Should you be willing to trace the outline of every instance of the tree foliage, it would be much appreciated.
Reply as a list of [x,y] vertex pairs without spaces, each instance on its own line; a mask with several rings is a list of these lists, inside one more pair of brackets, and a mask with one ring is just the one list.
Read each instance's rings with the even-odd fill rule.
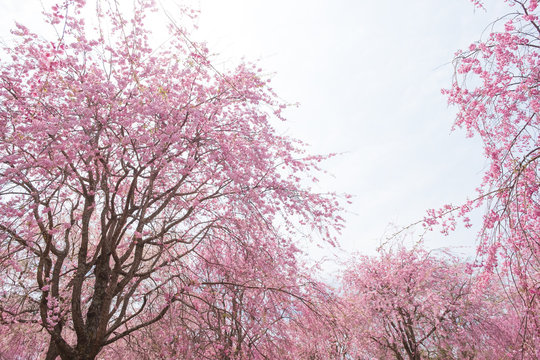
[[[332,195],[315,194],[300,182],[324,157],[304,155],[300,143],[276,134],[270,123],[271,118],[281,119],[282,105],[255,65],[241,64],[231,71],[219,72],[211,65],[206,47],[189,39],[187,31],[173,22],[169,28],[171,37],[164,46],[152,47],[144,17],[155,8],[151,1],[136,1],[131,17],[120,12],[118,1],[99,1],[94,20],[85,22],[88,11],[83,0],[68,0],[45,13],[47,22],[56,29],[57,37],[50,39],[40,37],[22,24],[16,24],[14,46],[5,47],[0,73],[0,304],[0,326],[7,337],[0,341],[0,349],[7,355],[17,346],[26,351],[33,337],[43,339],[48,345],[33,343],[36,351],[46,352],[48,359],[93,359],[106,347],[121,340],[133,344],[132,337],[173,318],[182,329],[181,343],[194,336],[217,351],[242,351],[268,330],[269,324],[291,316],[283,297],[301,299],[301,281],[296,279],[298,266],[293,238],[306,223],[332,243],[331,232],[340,228],[339,206]],[[176,347],[174,339],[158,339],[168,347]]]
[[377,257],[362,256],[351,262],[343,276],[344,298],[349,314],[345,321],[349,332],[349,351],[351,358],[436,359],[510,359],[514,354],[514,336],[509,325],[512,314],[504,295],[496,285],[492,287],[490,292],[484,292],[475,277],[468,274],[465,263],[449,254],[436,255],[418,246],[407,250],[401,245],[394,249],[381,249]]
[[[477,197],[460,206],[448,205],[438,211],[430,210],[425,222],[428,227],[441,223],[445,232],[455,228],[457,219],[461,217],[468,226],[468,214],[476,208],[484,207],[483,225],[478,238],[478,252],[480,260],[476,265],[483,269],[487,275],[499,274],[506,284],[512,284],[515,290],[509,298],[520,311],[522,318],[520,328],[523,353],[533,358],[540,356],[540,300],[540,181],[539,177],[540,161],[540,91],[538,87],[540,76],[540,26],[537,0],[508,0],[510,12],[493,25],[502,29],[494,31],[485,38],[472,44],[468,49],[457,52],[455,60],[456,74],[451,88],[443,91],[448,97],[450,103],[458,107],[456,126],[466,129],[469,136],[478,136],[483,141],[485,156],[489,165],[480,184]],[[474,1],[477,6],[482,7],[481,1]]]

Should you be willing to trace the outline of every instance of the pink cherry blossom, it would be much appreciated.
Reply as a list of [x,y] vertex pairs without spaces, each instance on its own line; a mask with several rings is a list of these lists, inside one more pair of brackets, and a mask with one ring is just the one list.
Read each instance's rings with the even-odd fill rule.
[[[216,71],[205,44],[194,42],[182,24],[170,23],[171,41],[158,48],[152,47],[144,16],[157,8],[153,1],[136,1],[131,16],[122,14],[115,1],[99,1],[94,18],[101,31],[96,31],[84,21],[90,12],[84,1],[66,0],[45,13],[46,21],[57,30],[58,38],[46,40],[17,23],[12,47],[4,47],[0,73],[0,328],[0,358],[93,359],[100,356],[139,359],[146,350],[148,357],[187,358],[245,357],[284,353],[286,326],[310,294],[303,285],[312,281],[302,271],[294,241],[308,231],[318,232],[332,245],[342,225],[340,198],[333,194],[318,194],[301,184],[317,175],[320,161],[327,157],[305,155],[302,143],[277,134],[271,122],[282,119],[283,105],[254,64],[242,63],[232,70]],[[196,15],[188,9],[183,10],[188,19]]]

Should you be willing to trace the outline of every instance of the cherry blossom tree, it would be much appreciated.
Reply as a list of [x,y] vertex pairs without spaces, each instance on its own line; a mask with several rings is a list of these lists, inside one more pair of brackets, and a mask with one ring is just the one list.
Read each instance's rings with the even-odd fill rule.
[[403,359],[511,359],[514,353],[514,337],[507,324],[509,320],[504,294],[496,290],[496,286],[488,293],[477,287],[474,278],[466,273],[466,265],[451,255],[437,256],[419,247],[409,250],[401,246],[396,249],[381,249],[377,257],[361,256],[351,262],[343,275],[343,297],[349,315],[342,324],[348,331],[348,350],[352,358]]
[[[301,143],[276,134],[270,120],[282,118],[283,106],[255,65],[243,64],[230,71],[217,71],[212,65],[205,45],[191,41],[187,30],[177,23],[170,23],[170,40],[163,46],[151,46],[151,36],[144,19],[154,8],[152,1],[136,1],[132,15],[124,15],[115,0],[98,2],[95,19],[90,19],[84,0],[67,0],[44,14],[57,35],[53,38],[41,37],[22,24],[16,24],[14,45],[5,47],[0,68],[0,311],[1,356],[55,359],[93,359],[105,349],[121,342],[134,344],[134,337],[173,319],[179,334],[193,340],[203,333],[202,345],[227,354],[244,351],[261,336],[271,337],[263,315],[280,324],[289,314],[283,298],[303,303],[300,282],[283,282],[284,276],[294,277],[298,270],[293,240],[307,229],[318,232],[332,244],[334,231],[341,229],[340,206],[333,194],[318,194],[303,185],[303,178],[314,176],[323,157],[304,155]],[[158,339],[159,352],[175,344],[176,339]],[[174,351],[188,351],[186,343]],[[202,344],[191,340],[191,349]]]
[[[540,120],[538,116],[540,109],[540,93],[538,88],[540,76],[540,24],[538,16],[538,2],[534,0],[508,0],[509,13],[494,24],[492,28],[500,29],[489,34],[486,38],[471,44],[468,49],[457,52],[455,60],[456,72],[452,88],[443,91],[448,97],[450,103],[458,107],[456,126],[465,129],[469,136],[479,136],[483,142],[485,156],[489,164],[478,190],[477,196],[463,205],[448,205],[437,211],[431,209],[424,223],[430,228],[437,224],[442,224],[444,232],[454,229],[459,218],[469,225],[468,213],[479,207],[484,213],[483,224],[478,241],[479,266],[484,270],[486,276],[498,274],[506,285],[513,284],[509,297],[520,310],[521,316],[520,332],[523,356],[534,358],[540,357],[540,300],[540,182],[539,178],[540,156]],[[483,6],[481,1],[472,1],[479,7]]]
[[354,354],[351,350],[350,325],[349,321],[350,317],[355,315],[335,290],[331,292],[321,293],[314,297],[316,300],[316,311],[306,307],[301,311],[301,317],[298,317],[290,326],[288,332],[292,345],[290,359],[329,360],[344,360],[355,359]]
[[[322,324],[319,314],[321,306],[317,300],[320,295],[330,293],[323,285],[312,280],[310,275],[302,274],[295,263],[285,266],[278,264],[281,254],[270,248],[251,248],[249,256],[236,256],[229,243],[225,248],[211,246],[211,253],[199,260],[208,264],[196,264],[193,269],[205,269],[194,275],[200,285],[182,294],[182,298],[171,307],[163,321],[154,324],[104,350],[104,358],[112,358],[117,353],[121,353],[124,359],[168,359],[180,357],[184,359],[295,359],[294,349],[298,347],[298,340],[305,341],[309,336],[299,339],[291,335],[291,328],[305,322],[304,315],[310,314],[310,324]],[[261,269],[252,260],[264,257],[268,265]],[[232,261],[227,257],[234,257],[235,268],[228,266]]]

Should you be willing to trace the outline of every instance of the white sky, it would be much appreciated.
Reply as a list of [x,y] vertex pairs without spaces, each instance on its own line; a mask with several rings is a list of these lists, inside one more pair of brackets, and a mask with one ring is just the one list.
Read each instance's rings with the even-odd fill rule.
[[[248,60],[259,60],[266,73],[274,73],[272,86],[282,98],[291,103],[299,102],[302,106],[288,111],[284,132],[311,144],[310,152],[323,154],[339,152],[344,154],[324,165],[334,177],[325,177],[316,190],[355,194],[347,217],[347,227],[340,239],[345,251],[373,252],[391,223],[404,226],[424,217],[426,208],[436,208],[448,202],[459,202],[474,194],[485,164],[478,139],[466,139],[463,131],[450,132],[454,110],[448,107],[439,89],[450,86],[453,72],[451,61],[455,51],[478,39],[487,25],[506,9],[502,1],[488,1],[487,12],[475,9],[468,0],[410,0],[406,1],[356,0],[193,0],[201,12],[197,39],[206,39],[211,51],[218,54],[219,66],[234,66],[243,55]],[[14,20],[31,25],[38,20],[41,6],[38,0],[3,0],[0,5],[0,37],[6,37]],[[431,247],[470,245],[464,252],[473,253],[475,232],[462,230],[448,237],[433,232],[427,235],[427,245]]]
[[[466,139],[463,131],[450,132],[455,110],[449,107],[439,89],[450,86],[453,73],[451,62],[455,51],[478,39],[488,24],[507,10],[502,1],[487,2],[486,11],[475,9],[468,0],[412,0],[406,1],[322,0],[318,1],[290,0],[199,0],[201,38],[207,39],[210,49],[232,64],[243,56],[249,59],[260,59],[265,70],[276,73],[272,83],[279,95],[291,103],[299,101],[301,106],[288,112],[287,134],[310,143],[312,153],[345,153],[334,160],[327,162],[326,167],[334,176],[325,178],[319,187],[320,191],[334,190],[355,195],[341,241],[344,252],[358,251],[370,254],[391,231],[390,222],[400,228],[423,218],[427,208],[437,208],[448,202],[458,203],[465,200],[479,184],[485,164],[479,139]],[[426,245],[434,248],[444,246],[462,246],[461,251],[471,255],[475,250],[474,239],[476,231],[462,229],[447,237],[436,232],[426,234]],[[327,254],[326,250],[318,250],[317,255]]]

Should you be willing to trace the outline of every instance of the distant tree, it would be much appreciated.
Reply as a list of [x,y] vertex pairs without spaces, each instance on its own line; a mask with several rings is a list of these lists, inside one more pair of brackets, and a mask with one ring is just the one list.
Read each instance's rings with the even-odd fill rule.
[[[211,64],[206,46],[189,40],[187,31],[177,24],[170,24],[171,39],[162,47],[151,47],[145,17],[154,7],[151,1],[136,1],[132,16],[123,15],[116,0],[97,2],[96,19],[89,19],[84,0],[67,0],[44,14],[58,34],[54,39],[44,39],[19,23],[13,33],[17,38],[13,46],[4,48],[0,70],[0,300],[0,355],[7,358],[94,359],[105,347],[144,334],[145,330],[167,325],[170,318],[181,336],[191,337],[193,346],[223,346],[223,352],[247,351],[257,336],[274,336],[265,331],[264,313],[274,322],[282,322],[281,297],[300,301],[300,283],[283,281],[285,276],[294,277],[298,270],[293,240],[305,225],[333,243],[331,232],[341,227],[340,206],[333,195],[318,195],[301,184],[323,157],[304,155],[299,143],[276,134],[269,121],[272,117],[280,120],[283,107],[255,65],[241,64],[233,71],[218,72]],[[166,351],[177,339],[155,339],[159,351]]]
[[[325,287],[299,271],[295,262],[285,266],[278,261],[283,255],[281,249],[251,247],[244,256],[236,256],[235,251],[246,251],[231,243],[224,247],[209,247],[205,249],[213,253],[199,258],[200,263],[193,268],[202,270],[192,275],[199,285],[184,293],[181,299],[171,307],[164,319],[115,344],[104,350],[103,355],[107,358],[113,358],[115,353],[122,354],[123,359],[211,359],[297,359],[294,349],[298,347],[298,342],[311,340],[310,333],[300,340],[291,335],[291,329],[306,321],[305,315],[309,314],[310,324],[324,326],[318,312],[321,307],[317,300],[319,293],[325,294],[330,293]],[[266,262],[264,269],[258,266],[254,261],[264,258]],[[229,266],[234,261],[234,267]]]
[[341,297],[338,291],[331,287],[320,284],[308,288],[310,303],[305,303],[298,307],[297,316],[292,318],[288,325],[287,333],[291,345],[287,359],[328,360],[346,360],[353,359],[349,350],[349,333],[348,324],[346,320],[354,314]]
[[372,359],[407,359],[411,360],[430,359],[511,359],[513,352],[513,338],[507,326],[506,299],[495,287],[488,293],[476,288],[474,278],[467,274],[465,264],[450,256],[436,256],[419,247],[409,250],[400,246],[396,249],[382,249],[376,257],[363,256],[352,261],[343,275],[343,300],[348,310],[348,317],[344,319],[342,324],[348,331],[348,349],[351,358]]
[[[480,184],[477,197],[461,206],[448,205],[437,211],[431,210],[425,222],[428,227],[441,223],[445,232],[454,228],[460,216],[468,224],[468,214],[475,208],[482,208],[484,212],[483,225],[479,235],[478,252],[480,260],[478,264],[487,274],[499,274],[506,284],[514,284],[509,297],[521,314],[520,333],[523,357],[540,358],[540,241],[540,117],[540,22],[538,16],[538,2],[534,0],[508,0],[509,13],[500,19],[494,27],[505,25],[500,31],[494,31],[485,39],[471,44],[469,48],[456,54],[455,63],[456,72],[452,88],[444,91],[450,103],[458,107],[456,126],[466,129],[469,136],[480,136],[484,145],[484,153],[489,165]],[[481,1],[472,1],[478,6],[482,6]]]

